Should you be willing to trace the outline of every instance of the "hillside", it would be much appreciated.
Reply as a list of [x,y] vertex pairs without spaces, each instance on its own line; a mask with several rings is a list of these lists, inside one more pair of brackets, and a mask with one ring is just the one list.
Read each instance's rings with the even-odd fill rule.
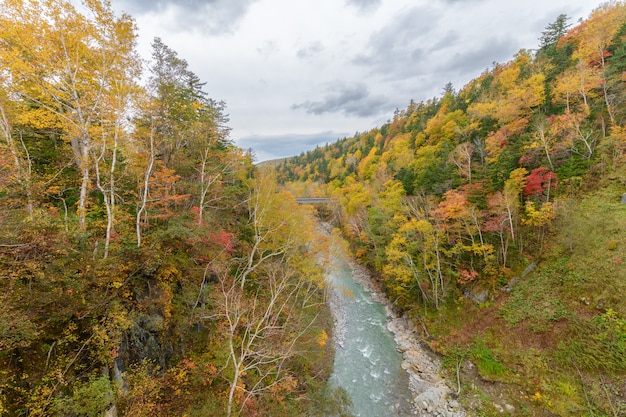
[[457,91],[449,84],[442,96],[423,102],[411,102],[406,109],[397,111],[389,123],[282,162],[275,168],[280,181],[297,196],[322,194],[335,202],[324,215],[341,227],[359,260],[375,273],[395,307],[417,321],[429,346],[444,357],[452,380],[458,380],[461,399],[479,415],[499,415],[620,416],[626,414],[626,311],[623,262],[626,255],[626,205],[619,202],[626,189],[626,6],[622,1],[599,6],[588,19],[572,27],[562,14],[542,32],[537,51],[520,50],[509,62],[495,65]]
[[84,1],[84,14],[67,1],[0,1],[0,306],[0,416],[149,416],[322,415],[346,409],[343,394],[327,385],[334,355],[327,341],[333,322],[324,302],[323,271],[317,261],[325,245],[315,232],[316,223],[310,210],[298,205],[288,193],[279,190],[274,177],[254,167],[249,156],[230,141],[224,103],[208,97],[202,82],[179,55],[157,38],[152,45],[152,56],[146,69],[136,51],[136,25],[130,15],[115,16],[108,2]]

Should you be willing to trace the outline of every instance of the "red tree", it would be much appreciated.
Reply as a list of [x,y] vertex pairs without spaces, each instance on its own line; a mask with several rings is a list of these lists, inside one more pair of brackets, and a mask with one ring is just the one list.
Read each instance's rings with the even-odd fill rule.
[[526,179],[526,184],[523,190],[525,196],[536,196],[543,195],[547,190],[547,198],[549,201],[550,190],[556,186],[557,180],[557,175],[545,167],[540,167],[533,170]]

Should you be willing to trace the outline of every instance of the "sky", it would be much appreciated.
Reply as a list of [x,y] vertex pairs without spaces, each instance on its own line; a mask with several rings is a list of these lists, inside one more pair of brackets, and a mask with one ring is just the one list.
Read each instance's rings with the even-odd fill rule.
[[521,49],[536,49],[541,32],[563,12],[574,26],[604,2],[597,0],[111,0],[114,10],[132,15],[138,26],[138,49],[141,56],[149,60],[153,38],[158,37],[189,64],[189,68],[206,84],[204,89],[212,99],[226,102],[232,141],[244,149],[252,148],[257,162],[294,155],[379,126],[393,118],[394,109],[406,109],[411,100],[419,102],[440,96],[449,81],[458,90],[496,63],[508,62]]

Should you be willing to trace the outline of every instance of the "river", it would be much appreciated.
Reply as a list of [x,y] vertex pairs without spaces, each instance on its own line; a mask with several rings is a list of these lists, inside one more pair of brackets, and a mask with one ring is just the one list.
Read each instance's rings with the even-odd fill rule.
[[398,351],[392,333],[387,330],[387,316],[384,306],[372,300],[371,296],[354,278],[351,266],[341,253],[335,253],[332,257],[327,278],[330,288],[331,305],[336,324],[335,335],[336,353],[331,381],[334,385],[344,388],[353,402],[352,413],[359,417],[407,416],[417,414],[412,405],[412,393],[409,388],[409,375],[402,367],[402,356]]
[[440,374],[440,362],[420,344],[420,334],[412,320],[394,313],[384,295],[380,292],[365,269],[352,262],[346,242],[326,228],[327,234],[330,238],[330,253],[328,257],[326,279],[329,286],[328,299],[335,321],[334,343],[336,350],[333,372],[330,378],[332,384],[346,390],[353,404],[351,411],[357,417],[429,416],[436,417],[467,417],[461,405],[451,397],[451,391],[447,381]]

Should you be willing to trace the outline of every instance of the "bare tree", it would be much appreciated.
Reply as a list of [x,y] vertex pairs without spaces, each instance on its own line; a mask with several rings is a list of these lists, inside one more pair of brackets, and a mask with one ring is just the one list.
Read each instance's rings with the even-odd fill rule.
[[137,211],[135,223],[137,240],[137,247],[141,247],[142,241],[142,229],[141,225],[142,217],[146,210],[148,201],[150,180],[154,168],[155,160],[155,150],[154,135],[155,137],[154,123],[151,123],[149,133],[149,143],[148,162],[144,173],[142,186],[140,188],[140,206]]
[[[247,295],[248,289],[242,289],[239,280],[221,276],[220,283],[221,315],[225,322],[225,335],[229,354],[228,369],[229,387],[227,407],[227,415],[240,414],[248,401],[253,397],[266,392],[286,379],[289,375],[284,364],[297,353],[297,344],[317,318],[319,313],[318,302],[315,296],[318,290],[317,285],[310,280],[302,277],[279,258],[263,265],[259,270],[264,281],[252,295]],[[235,411],[237,397],[240,401],[239,411]]]
[[465,142],[458,145],[455,149],[450,155],[450,160],[458,167],[460,175],[467,179],[470,184],[472,181],[472,161],[474,150],[474,146],[467,142]]
[[247,255],[233,259],[219,271],[218,317],[223,327],[223,335],[230,355],[224,374],[229,384],[227,407],[227,416],[240,415],[248,401],[282,383],[289,375],[286,365],[291,358],[298,353],[298,343],[316,321],[319,314],[321,271],[316,260],[314,230],[314,222],[311,215],[287,192],[278,192],[272,177],[261,174],[248,200],[249,220],[248,226],[252,233],[245,251]]

